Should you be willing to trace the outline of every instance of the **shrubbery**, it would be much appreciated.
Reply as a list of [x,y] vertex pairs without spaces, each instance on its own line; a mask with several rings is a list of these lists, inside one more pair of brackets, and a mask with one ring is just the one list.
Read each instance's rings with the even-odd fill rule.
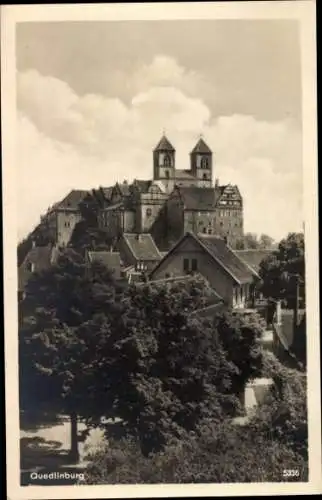
[[[306,379],[300,372],[288,369],[279,363],[273,355],[265,353],[263,367],[264,376],[274,377],[275,384],[270,394],[247,424],[240,426],[230,420],[221,421],[203,420],[194,432],[187,433],[180,439],[171,439],[162,452],[151,454],[148,458],[142,454],[138,440],[128,437],[118,440],[111,439],[104,449],[90,456],[90,464],[86,473],[87,484],[165,483],[250,482],[308,481],[307,448]],[[298,476],[290,477],[283,477],[284,468],[298,470]]]

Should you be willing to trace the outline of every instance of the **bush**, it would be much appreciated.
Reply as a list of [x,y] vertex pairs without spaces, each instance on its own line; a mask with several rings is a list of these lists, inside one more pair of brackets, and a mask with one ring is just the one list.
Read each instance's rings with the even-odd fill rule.
[[272,378],[274,382],[273,388],[265,403],[259,407],[258,412],[252,420],[250,424],[257,433],[263,436],[270,436],[282,443],[284,443],[295,452],[299,454],[307,461],[308,455],[308,437],[307,414],[307,395],[306,378],[305,374],[294,369],[286,368],[270,353],[265,353],[263,361],[263,375]]
[[[303,457],[292,450],[285,445],[256,434],[249,430],[226,422],[214,428],[206,426],[197,433],[182,441],[175,441],[167,446],[163,452],[146,457],[141,453],[139,443],[132,439],[126,439],[112,443],[105,450],[91,457],[92,461],[85,474],[87,484],[182,483],[208,483],[290,481],[307,481],[307,465]],[[283,478],[282,474],[286,463],[288,468],[299,470],[299,477],[289,478]]]

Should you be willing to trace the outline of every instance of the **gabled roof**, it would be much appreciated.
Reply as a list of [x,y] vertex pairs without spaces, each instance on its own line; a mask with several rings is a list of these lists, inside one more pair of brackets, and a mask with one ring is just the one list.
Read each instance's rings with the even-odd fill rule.
[[273,252],[273,250],[259,249],[253,249],[249,250],[235,250],[235,252],[238,256],[241,259],[247,264],[254,269],[256,273],[258,273],[260,266],[261,262]]
[[192,175],[191,171],[187,170],[177,169],[175,171],[175,176],[174,174],[175,179],[187,179],[196,180],[196,178]]
[[[18,287],[19,291],[23,291],[28,281],[34,272],[38,272],[43,271],[49,268],[54,264],[56,260],[59,253],[56,248],[48,245],[49,246],[40,246],[31,248],[18,270]],[[34,268],[32,272],[28,266],[32,264]]]
[[136,179],[133,183],[134,186],[136,186],[138,190],[142,193],[147,193],[149,189],[153,182],[152,180],[138,180]]
[[161,255],[150,233],[139,233],[141,234],[133,233],[123,233],[123,238],[134,258],[138,261],[157,261],[161,260]]
[[120,256],[119,252],[99,251],[88,251],[88,260],[91,262],[99,262],[106,266],[107,268],[112,269],[120,269]]
[[196,235],[191,232],[187,232],[174,246],[161,260],[156,266],[151,273],[151,276],[161,265],[182,243],[186,238],[193,238],[216,262],[221,267],[226,271],[237,284],[249,283],[253,281],[253,278],[258,278],[257,273],[239,258],[230,247],[226,244],[224,240],[216,236]]
[[191,152],[191,154],[197,153],[206,154],[212,154],[212,152],[208,145],[206,143],[201,137]]
[[89,191],[85,190],[72,190],[63,200],[54,205],[55,210],[56,209],[62,209],[79,210],[79,205],[85,198],[85,197],[89,195]]
[[107,200],[110,200],[111,194],[112,194],[113,186],[108,186],[110,187],[102,187],[101,189],[104,195]]
[[219,263],[224,267],[235,280],[241,284],[252,281],[257,274],[254,270],[243,261],[238,256],[225,242],[223,239],[212,235],[198,235],[198,239],[215,259]]
[[214,188],[192,186],[188,187],[182,186],[177,187],[184,205],[185,209],[190,210],[210,211],[214,209],[215,205],[215,192]]
[[163,151],[174,152],[175,150],[171,143],[170,142],[165,135],[163,135],[156,147],[155,146],[154,151]]
[[119,191],[122,196],[127,196],[131,194],[130,187],[130,186],[127,182],[119,183],[117,182],[113,188],[113,190],[115,189]]

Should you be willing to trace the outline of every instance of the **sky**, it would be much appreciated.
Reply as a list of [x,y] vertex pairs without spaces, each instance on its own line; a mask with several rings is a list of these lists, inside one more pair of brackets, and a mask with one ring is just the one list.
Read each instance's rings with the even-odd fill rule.
[[152,151],[164,131],[176,149],[176,167],[189,169],[189,154],[201,134],[212,150],[214,155],[213,178],[218,178],[221,184],[237,184],[244,199],[244,231],[269,234],[278,241],[289,232],[302,230],[301,62],[297,22],[290,20],[222,20],[174,21],[108,21],[19,23],[16,30],[18,193],[19,205],[27,208],[19,211],[19,239],[26,236],[49,206],[63,198],[72,189],[87,189],[112,185],[117,181],[152,178]]

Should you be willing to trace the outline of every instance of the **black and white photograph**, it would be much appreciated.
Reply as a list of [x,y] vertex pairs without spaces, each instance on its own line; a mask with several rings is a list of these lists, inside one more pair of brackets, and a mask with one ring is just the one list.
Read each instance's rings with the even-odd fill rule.
[[6,387],[9,497],[13,499],[90,498],[148,496],[285,494],[322,492],[320,415],[317,202],[315,2],[233,2],[222,3],[6,6],[2,11],[3,193]]

